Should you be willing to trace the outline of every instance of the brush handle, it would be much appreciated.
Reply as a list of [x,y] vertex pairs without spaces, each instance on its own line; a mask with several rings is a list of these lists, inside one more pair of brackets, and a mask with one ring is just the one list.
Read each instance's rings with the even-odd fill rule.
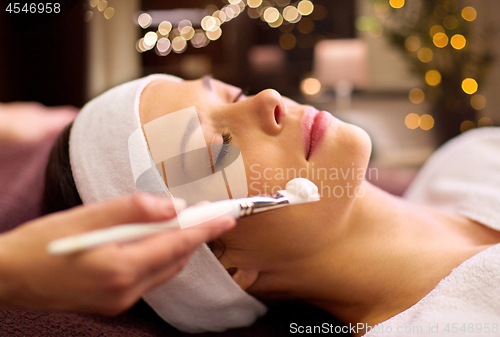
[[178,225],[177,219],[161,224],[151,225],[143,224],[145,225],[135,224],[114,226],[112,227],[93,231],[77,235],[70,236],[55,240],[49,243],[47,247],[48,253],[52,255],[61,255],[74,253],[95,247],[104,244],[114,242],[118,243],[130,241],[143,238],[152,234],[171,229],[179,228]]
[[188,228],[216,218],[225,214],[229,214],[238,219],[240,208],[239,203],[235,200],[226,200],[186,209],[179,213],[177,218],[168,221],[155,224],[140,224],[120,225],[71,236],[55,240],[49,243],[47,247],[49,254],[56,255],[61,255],[73,253],[81,251],[105,244],[115,242],[126,242],[146,237],[152,234],[171,229]]

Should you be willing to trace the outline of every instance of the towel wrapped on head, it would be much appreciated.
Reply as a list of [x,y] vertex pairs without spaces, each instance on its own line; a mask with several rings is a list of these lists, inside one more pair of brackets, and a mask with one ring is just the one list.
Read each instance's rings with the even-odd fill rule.
[[[111,199],[140,191],[135,182],[129,151],[143,155],[136,157],[147,162],[133,164],[150,166],[145,158],[149,158],[147,146],[141,126],[139,114],[139,106],[141,94],[145,87],[154,80],[163,79],[174,81],[183,81],[179,78],[167,75],[152,75],[144,78],[123,84],[104,93],[87,104],[78,115],[71,130],[69,146],[71,167],[78,192],[84,204]],[[185,268],[171,280],[142,296],[148,304],[166,321],[181,331],[196,333],[207,331],[219,331],[251,325],[257,318],[266,313],[266,307],[259,301],[241,289],[233,280],[205,243],[195,251]],[[154,176],[149,178],[159,186],[154,194],[165,197],[173,197],[157,171],[152,170]],[[138,130],[142,136],[129,147],[129,137]]]

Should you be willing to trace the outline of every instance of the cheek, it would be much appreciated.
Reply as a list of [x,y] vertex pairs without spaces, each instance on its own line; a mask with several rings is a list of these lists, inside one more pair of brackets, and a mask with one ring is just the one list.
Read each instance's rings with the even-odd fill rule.
[[[318,187],[322,198],[351,199],[364,193],[359,190],[364,179],[371,152],[371,140],[364,130],[349,124],[344,124],[336,130],[335,136],[326,139],[324,155],[311,164],[311,174],[315,183]],[[358,190],[358,195],[355,194],[357,188]]]

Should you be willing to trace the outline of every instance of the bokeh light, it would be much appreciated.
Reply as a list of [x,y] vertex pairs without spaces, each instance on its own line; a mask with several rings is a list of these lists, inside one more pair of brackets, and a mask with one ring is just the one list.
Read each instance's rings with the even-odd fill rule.
[[471,97],[471,106],[476,110],[481,110],[485,108],[486,104],[486,99],[483,95],[477,94],[476,94]]
[[145,34],[144,39],[144,44],[147,46],[154,46],[156,42],[158,37],[156,33],[154,32],[149,32]]
[[85,22],[89,22],[92,18],[93,16],[93,12],[91,11],[86,11],[84,14],[84,20]]
[[222,11],[218,10],[211,15],[216,18],[217,18],[222,22],[229,21],[229,19],[224,11]]
[[218,19],[211,16],[206,16],[202,19],[201,23],[201,27],[205,30],[208,31],[214,31],[218,29],[220,24],[220,22]]
[[435,17],[443,19],[448,13],[448,12],[444,6],[445,5],[439,4],[434,9],[434,15]]
[[402,8],[404,6],[405,2],[405,0],[389,0],[389,3],[391,7],[398,9],[398,8]]
[[297,25],[297,29],[300,33],[304,34],[308,34],[310,33],[315,29],[315,25],[313,20],[309,18],[303,18]]
[[388,0],[376,0],[374,4],[374,9],[377,15],[383,18],[387,17],[389,14],[389,5],[387,1]]
[[148,28],[151,25],[152,21],[152,17],[147,13],[142,13],[138,18],[138,24],[144,29]]
[[471,129],[475,128],[475,125],[473,121],[467,120],[465,121],[463,121],[460,126],[460,130],[461,132],[465,132]]
[[292,6],[287,6],[283,11],[283,15],[284,19],[290,22],[296,20],[299,15],[298,9],[296,7]]
[[459,34],[454,34],[450,40],[450,45],[451,43],[452,47],[458,50],[463,49],[466,45],[466,39],[463,35]]
[[467,21],[473,21],[476,19],[477,15],[477,11],[472,7],[468,6],[463,9],[461,13],[462,17]]
[[416,36],[411,36],[405,39],[405,47],[410,51],[415,52],[419,50],[421,46],[421,42],[419,38]]
[[315,78],[305,78],[301,83],[301,91],[306,95],[313,96],[318,94],[321,90],[321,84],[319,80]]
[[270,27],[275,28],[276,28],[280,27],[283,23],[283,18],[281,14],[279,14],[279,18],[274,22],[270,23],[268,23]]
[[284,34],[280,36],[279,41],[279,43],[282,49],[286,50],[290,50],[294,48],[295,47],[297,42],[296,38],[293,34],[289,33],[288,34]]
[[108,4],[106,0],[100,0],[97,5],[98,10],[102,12],[103,11],[106,9]]
[[432,129],[434,125],[434,120],[432,116],[428,114],[423,114],[425,115],[420,116],[419,120],[419,124],[420,128],[427,131],[428,130]]
[[411,89],[409,93],[409,99],[412,103],[417,104],[419,104],[423,102],[425,98],[425,94],[422,89],[417,88],[413,88],[415,89]]
[[429,30],[431,37],[433,37],[438,33],[445,33],[445,30],[443,26],[439,25],[434,25],[430,28],[430,32]]
[[163,21],[159,24],[158,31],[160,34],[165,36],[169,34],[172,29],[172,24],[168,21]]
[[310,15],[313,11],[314,10],[314,6],[312,2],[307,0],[303,0],[301,1],[300,1],[297,7],[300,14],[304,16]]
[[264,14],[263,16],[265,21],[269,23],[275,22],[275,21],[279,19],[280,14],[278,10],[276,8],[272,7],[268,7],[264,12]]
[[184,19],[186,20],[181,20],[178,25],[178,28],[181,34],[185,34],[189,32],[192,27],[192,25],[191,21]]
[[262,3],[262,0],[248,0],[247,3],[247,5],[251,8],[255,8],[259,7]]
[[170,40],[167,38],[160,38],[157,43],[156,47],[158,52],[161,56],[165,56],[169,54],[171,52],[172,48]]
[[373,22],[369,27],[367,33],[368,31],[368,35],[374,38],[376,38],[380,37],[383,33],[383,28],[381,24],[377,22]]
[[326,18],[328,14],[328,10],[325,6],[318,4],[316,4],[313,12],[310,17],[314,20],[318,20],[316,21],[322,20]]
[[178,36],[174,38],[171,43],[172,44],[172,48],[175,53],[181,53],[186,49],[187,45],[187,41],[181,36]]
[[456,17],[452,15],[449,15],[444,18],[443,23],[444,27],[448,29],[449,30],[453,30],[457,28],[459,23],[457,18]]
[[181,31],[181,36],[186,40],[188,41],[193,37],[195,33],[195,29],[192,27],[191,27],[186,28],[188,29],[184,28],[182,33]]
[[464,92],[471,95],[477,92],[478,88],[478,84],[477,83],[474,79],[470,78],[467,78],[462,81],[462,88]]
[[444,33],[438,32],[440,33],[436,33],[433,37],[433,43],[439,48],[443,48],[448,44],[449,40],[448,36]]
[[430,62],[433,58],[433,54],[432,50],[426,47],[425,47],[423,48],[422,48],[418,51],[417,56],[420,61],[426,63]]
[[222,30],[218,27],[216,30],[212,31],[208,31],[207,30],[206,35],[210,40],[214,41],[218,39],[219,39],[222,34]]
[[492,126],[493,124],[493,123],[491,119],[487,117],[483,117],[479,119],[477,125],[479,126],[477,127],[481,127]]
[[113,16],[115,11],[113,7],[108,7],[104,10],[104,14],[103,12],[105,18],[107,19],[111,19]]
[[430,70],[426,72],[425,79],[426,83],[431,86],[437,86],[441,81],[441,74],[436,70]]
[[405,118],[405,123],[406,127],[410,129],[414,129],[418,128],[420,120],[420,118],[417,114],[413,113],[409,113]]
[[191,40],[191,44],[196,48],[200,48],[204,47],[208,44],[210,40],[207,37],[203,30],[197,29],[192,39]]

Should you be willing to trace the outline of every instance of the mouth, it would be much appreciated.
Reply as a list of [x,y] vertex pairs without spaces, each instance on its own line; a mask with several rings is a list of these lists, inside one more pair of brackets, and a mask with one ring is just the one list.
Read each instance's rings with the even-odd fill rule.
[[309,106],[305,111],[304,115],[302,119],[302,125],[304,144],[304,151],[306,160],[309,160],[314,151],[318,146],[321,142],[328,128],[331,119],[331,115],[325,111],[319,111]]

